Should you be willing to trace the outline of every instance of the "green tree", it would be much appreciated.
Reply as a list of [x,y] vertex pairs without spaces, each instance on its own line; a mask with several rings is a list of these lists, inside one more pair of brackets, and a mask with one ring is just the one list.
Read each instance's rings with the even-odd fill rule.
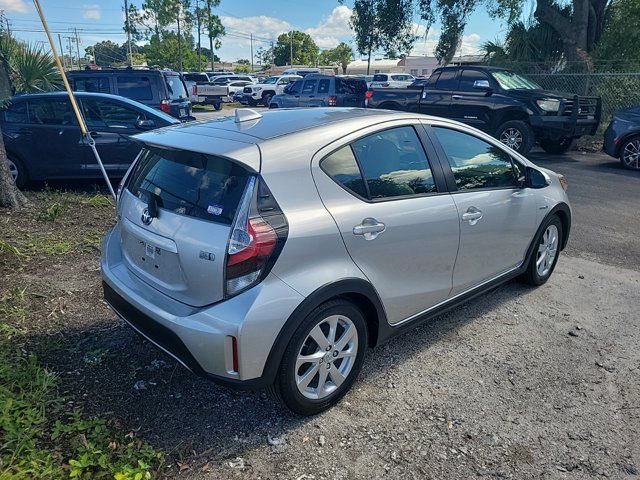
[[[602,64],[609,63],[608,68],[623,69],[627,71],[631,68],[637,69],[640,62],[639,46],[640,42],[640,28],[638,28],[638,19],[640,19],[640,0],[614,0],[607,12],[604,31],[600,43],[594,53],[594,58]],[[612,60],[616,61],[617,65],[611,65]],[[630,64],[635,64],[632,68]]]
[[273,48],[258,47],[255,57],[257,58],[259,64],[262,65],[262,69],[268,69],[273,62]]
[[96,44],[85,49],[86,53],[94,57],[95,64],[102,66],[111,66],[116,64],[120,64],[126,61],[126,51],[123,50],[121,46],[109,40],[105,40],[97,43]]
[[[280,34],[273,52],[275,66],[281,66],[289,64],[314,66],[317,63],[319,51],[318,47],[310,35],[306,33],[298,31]],[[291,59],[291,51],[294,55]]]
[[237,65],[234,69],[234,73],[251,73],[251,68],[250,61],[247,59],[240,59],[236,61]]
[[202,15],[204,20],[203,24],[209,40],[209,48],[211,67],[213,70],[213,65],[217,58],[214,52],[214,48],[218,50],[221,46],[221,39],[225,34],[225,29],[219,16],[214,13],[214,8],[219,6],[221,0],[204,0],[204,5],[200,12]]
[[322,65],[331,65],[335,64],[341,66],[343,74],[346,74],[347,67],[353,56],[353,51],[351,47],[342,41],[338,46],[333,49],[325,50],[321,51],[319,55],[319,63]]
[[[150,42],[145,48],[145,56],[149,65],[162,68],[167,68],[177,70],[181,68],[185,70],[197,70],[199,62],[206,61],[205,57],[198,59],[197,53],[194,49],[194,42],[191,36],[186,37],[182,36],[180,40],[180,46],[178,43],[178,37],[176,32],[166,32],[161,40],[152,35]],[[182,63],[179,57],[180,52],[182,55]]]

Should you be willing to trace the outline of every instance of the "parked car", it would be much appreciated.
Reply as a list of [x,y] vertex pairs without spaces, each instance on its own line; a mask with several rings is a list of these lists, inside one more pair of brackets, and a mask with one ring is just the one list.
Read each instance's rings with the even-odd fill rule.
[[[101,178],[102,176],[91,149],[83,137],[66,92],[56,92],[17,96],[5,101],[4,106],[0,111],[0,123],[11,173],[18,187],[22,187],[30,181],[73,178]],[[137,102],[122,97],[106,94],[77,92],[76,98],[82,111],[88,128],[103,161],[105,169],[111,178],[119,178],[124,174],[141,149],[139,145],[131,140],[129,136],[143,131],[180,123],[175,118]]]
[[569,237],[571,218],[564,177],[539,167],[495,139],[469,126],[440,118],[365,109],[315,108],[266,111],[263,115],[249,109],[236,109],[237,115],[136,136],[145,147],[126,179],[118,199],[118,223],[104,239],[101,267],[106,302],[132,327],[195,373],[230,386],[255,389],[269,387],[293,411],[307,416],[334,405],[352,386],[361,367],[366,350],[512,278],[519,277],[532,286],[547,282]]
[[246,81],[250,83],[254,83],[254,78],[248,75],[242,75],[230,74],[232,75],[224,74],[226,75],[210,76],[210,80],[213,84],[218,85],[228,85],[234,81]]
[[601,115],[601,99],[597,97],[578,96],[573,94],[544,90],[534,82],[511,71],[500,68],[477,66],[456,66],[436,69],[427,81],[418,81],[409,88],[371,90],[368,95],[367,107],[417,112],[454,119],[469,124],[490,134],[520,153],[526,154],[537,141],[546,152],[558,154],[567,151],[580,136],[594,134],[598,127]]
[[303,77],[312,74],[322,74],[323,72],[318,68],[291,68],[286,70],[281,74],[284,75],[297,75]]
[[253,82],[242,80],[233,81],[228,84],[228,93],[229,101],[234,101],[234,97],[236,93],[239,93],[241,98],[244,88],[245,87],[253,84]]
[[415,77],[411,75],[407,74],[393,73],[381,73],[373,75],[373,77],[369,88],[400,88],[405,87],[409,85],[415,81]]
[[190,100],[192,104],[197,104],[204,103],[205,99],[198,96],[197,91],[197,85],[205,84],[210,82],[209,78],[207,74],[203,72],[183,72],[183,78]]
[[604,137],[604,151],[611,156],[619,159],[624,167],[634,170],[640,170],[640,107],[634,107],[614,113],[612,120],[605,132]]
[[119,95],[155,108],[176,118],[185,121],[195,119],[191,114],[191,104],[185,84],[178,72],[167,70],[123,68],[125,69],[81,70],[66,72],[73,90],[81,92],[93,92]]
[[268,106],[272,97],[283,92],[285,86],[303,77],[297,75],[280,75],[266,78],[262,83],[245,86],[243,90],[244,95],[240,102],[240,103],[252,106],[262,103],[263,105]]
[[216,110],[221,110],[223,102],[227,101],[228,97],[228,86],[225,84],[216,84],[212,81],[207,83],[199,83],[194,85],[194,94],[198,96],[199,102],[201,104],[206,104],[213,105]]
[[283,93],[273,96],[269,103],[269,108],[312,107],[365,107],[366,82],[361,79],[347,77],[320,75],[311,74],[288,85],[283,89]]

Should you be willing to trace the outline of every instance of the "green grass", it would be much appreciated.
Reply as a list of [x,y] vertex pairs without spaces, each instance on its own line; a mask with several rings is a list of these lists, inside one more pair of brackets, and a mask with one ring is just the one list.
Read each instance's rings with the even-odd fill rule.
[[4,338],[0,342],[0,431],[2,440],[0,444],[0,480],[59,480],[68,478],[87,479],[150,480],[162,463],[163,454],[136,438],[134,434],[114,431],[103,419],[85,416],[81,410],[66,411],[66,403],[57,394],[57,377],[39,365],[34,355],[27,355]]

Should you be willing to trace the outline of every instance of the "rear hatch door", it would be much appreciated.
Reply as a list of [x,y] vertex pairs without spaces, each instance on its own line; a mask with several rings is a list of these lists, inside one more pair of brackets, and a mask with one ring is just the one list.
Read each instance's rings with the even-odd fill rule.
[[250,168],[224,157],[184,150],[147,146],[138,160],[122,193],[119,205],[123,261],[128,269],[140,279],[172,298],[191,306],[203,306],[223,299],[226,250],[232,222],[248,180],[252,173]]

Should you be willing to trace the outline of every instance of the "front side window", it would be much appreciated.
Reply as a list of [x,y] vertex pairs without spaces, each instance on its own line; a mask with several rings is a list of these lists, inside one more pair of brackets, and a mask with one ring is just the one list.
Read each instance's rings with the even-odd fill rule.
[[117,82],[118,94],[127,98],[138,100],[152,100],[153,97],[150,78],[143,76],[118,76],[116,82]]
[[97,128],[101,127],[116,128],[124,128],[131,129],[135,128],[139,120],[143,120],[147,117],[141,112],[116,102],[100,99],[83,99],[82,103],[86,122],[88,126]]
[[430,167],[424,150],[414,129],[409,126],[387,129],[353,142],[353,149],[363,172],[369,192],[369,197],[374,200],[384,198],[429,193],[433,193],[437,191]]
[[127,189],[136,196],[146,200],[150,194],[155,196],[158,207],[179,214],[225,224],[231,224],[245,187],[249,174],[243,167],[222,157],[180,150],[169,150],[151,147],[144,150],[132,173]]
[[312,80],[305,80],[302,92],[304,94],[309,94],[314,92],[317,82],[316,78]]
[[30,100],[28,106],[30,123],[44,125],[77,125],[77,121],[71,107],[69,100],[65,99],[36,99]]
[[500,148],[471,135],[459,131],[441,127],[434,127],[437,138],[446,154],[453,173],[458,190],[467,190],[487,188],[515,188],[519,186],[518,178],[522,175],[514,168],[510,155]]
[[482,80],[488,81],[489,79],[486,74],[480,71],[474,70],[465,69],[462,73],[459,85],[458,90],[463,91],[479,91],[474,88],[475,81]]
[[298,94],[301,92],[302,88],[303,80],[299,79],[288,87],[288,92],[291,94]]

